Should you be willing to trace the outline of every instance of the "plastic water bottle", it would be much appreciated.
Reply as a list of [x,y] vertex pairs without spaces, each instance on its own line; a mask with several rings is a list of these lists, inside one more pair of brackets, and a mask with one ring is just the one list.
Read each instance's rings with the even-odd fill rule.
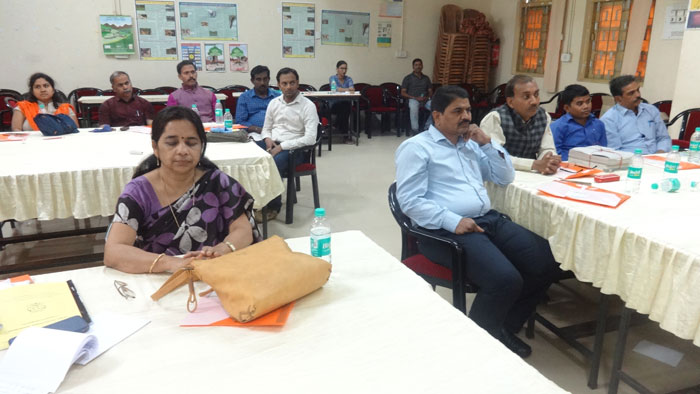
[[630,166],[628,168],[627,178],[625,188],[627,193],[638,193],[640,188],[643,165],[642,149],[635,149],[634,155],[631,162]]
[[700,163],[700,127],[697,127],[692,135],[690,139],[689,154],[689,161],[693,163]]
[[47,111],[44,104],[43,103],[39,103],[39,113],[44,114],[48,113],[47,112]]
[[192,111],[194,111],[199,117],[199,112],[196,104],[192,104],[192,108],[191,106]]
[[315,208],[315,217],[311,226],[310,233],[310,248],[312,256],[321,258],[330,263],[331,261],[331,231],[330,226],[326,217],[324,208]]
[[680,162],[679,145],[672,145],[672,151],[667,154],[664,167],[664,175],[669,178],[676,178],[678,173]]
[[700,190],[700,182],[696,181],[691,181],[690,184],[690,190],[693,192],[699,192]]
[[227,108],[223,116],[223,121],[225,129],[230,130],[232,130],[233,124],[233,117],[228,108]]
[[224,122],[223,113],[223,107],[219,99],[216,100],[215,109],[215,123],[220,124]]
[[330,86],[331,92],[337,92],[337,85],[334,79],[330,81],[332,82],[331,83]]
[[[660,181],[657,187],[658,189],[659,187],[661,191],[671,193],[679,191],[681,186],[680,180],[677,178],[665,178]],[[652,184],[653,189],[656,184]]]

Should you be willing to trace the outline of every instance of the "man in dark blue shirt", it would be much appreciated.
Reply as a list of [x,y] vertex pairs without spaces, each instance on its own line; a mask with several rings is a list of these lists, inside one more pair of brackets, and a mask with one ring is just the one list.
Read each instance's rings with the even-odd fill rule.
[[569,150],[576,147],[582,147],[596,145],[607,146],[606,132],[604,123],[591,114],[591,97],[589,91],[582,85],[573,84],[566,87],[560,94],[560,101],[563,105],[566,114],[551,124],[551,128],[557,152],[565,162],[568,158]]
[[[267,106],[274,98],[281,94],[269,88],[270,74],[269,67],[258,65],[251,70],[251,78],[254,88],[242,93],[237,102],[236,111],[236,119],[237,123],[248,127],[248,134],[257,142],[262,140],[261,133],[264,123]],[[261,146],[265,149],[264,142]]]

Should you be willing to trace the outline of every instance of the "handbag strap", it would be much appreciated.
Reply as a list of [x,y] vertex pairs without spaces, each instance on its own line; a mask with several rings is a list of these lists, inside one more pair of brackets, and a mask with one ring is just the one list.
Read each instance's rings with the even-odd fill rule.
[[[188,282],[192,283],[194,275],[192,268],[182,268],[177,271],[171,275],[168,279],[151,297],[154,301],[158,301],[159,299],[173,291]],[[193,285],[191,289],[193,290]]]

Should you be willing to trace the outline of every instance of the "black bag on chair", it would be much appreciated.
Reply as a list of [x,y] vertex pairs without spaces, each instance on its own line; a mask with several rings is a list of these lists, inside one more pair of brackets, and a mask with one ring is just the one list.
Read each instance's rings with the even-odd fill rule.
[[39,114],[35,116],[34,120],[37,126],[44,136],[56,136],[74,133],[79,133],[75,123],[68,115],[62,114],[55,115],[45,114]]

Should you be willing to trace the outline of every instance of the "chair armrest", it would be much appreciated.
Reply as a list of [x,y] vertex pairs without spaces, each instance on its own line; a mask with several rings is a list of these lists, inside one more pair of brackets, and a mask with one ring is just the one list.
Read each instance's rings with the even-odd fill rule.
[[409,234],[413,236],[419,240],[424,239],[432,240],[438,242],[443,243],[457,251],[460,255],[462,252],[462,246],[456,241],[452,239],[445,237],[440,236],[433,233],[417,227],[413,226],[409,229]]

